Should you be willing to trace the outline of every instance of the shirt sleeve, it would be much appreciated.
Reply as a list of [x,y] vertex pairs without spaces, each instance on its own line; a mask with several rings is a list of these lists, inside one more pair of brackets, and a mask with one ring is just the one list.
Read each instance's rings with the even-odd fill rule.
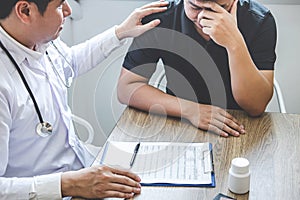
[[157,33],[156,29],[153,29],[134,39],[124,59],[123,63],[123,67],[132,72],[142,76],[146,78],[150,78],[155,71],[156,69],[157,63],[161,56],[160,55],[160,49],[167,49],[167,47],[162,47],[160,41],[156,38],[159,38],[159,33]]
[[125,39],[121,40],[118,39],[115,32],[116,26],[115,26],[102,33],[90,39],[85,42],[79,44],[72,47],[71,48],[72,59],[74,64],[74,68],[75,76],[80,75],[90,70],[96,66],[111,54],[115,50],[119,47],[125,44],[129,39]]
[[28,199],[33,200],[37,199],[50,200],[62,199],[61,190],[61,173],[56,173],[54,174],[38,176],[27,178],[8,178],[0,177],[0,195],[2,200],[21,199]]
[[274,70],[274,66],[276,59],[276,53],[275,51],[277,39],[277,35],[276,24],[274,19],[271,13],[269,13],[266,17],[259,30],[257,33],[257,37],[255,37],[252,43],[252,48],[250,49],[250,53],[257,68],[261,70]]
[[52,174],[39,176],[35,176],[34,178],[34,182],[32,185],[32,189],[31,194],[36,194],[38,200],[39,199],[49,200],[53,199],[53,200],[62,198],[61,189],[61,173],[56,173]]
[[[0,154],[0,178],[2,174],[3,175],[6,169],[8,163],[9,135],[9,131],[11,126],[12,120],[9,109],[8,102],[11,99],[7,99],[4,95],[8,92],[2,88],[2,85],[0,87],[0,134],[0,149],[1,147]],[[5,83],[4,80],[2,84],[6,84]]]

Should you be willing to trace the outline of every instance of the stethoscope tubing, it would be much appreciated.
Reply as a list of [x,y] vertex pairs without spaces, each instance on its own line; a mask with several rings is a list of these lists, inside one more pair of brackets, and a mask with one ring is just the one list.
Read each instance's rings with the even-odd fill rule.
[[33,94],[31,89],[30,88],[26,79],[20,68],[13,57],[9,52],[5,46],[3,45],[1,41],[0,42],[0,46],[4,51],[7,55],[16,68],[23,82],[23,83],[27,90],[32,100],[37,114],[39,119],[40,123],[44,123],[44,121],[40,111],[39,107]]
[[[48,136],[52,134],[53,128],[51,124],[43,120],[43,118],[38,105],[31,89],[30,88],[26,79],[20,68],[13,57],[2,43],[0,40],[0,46],[6,54],[13,64],[17,70],[26,88],[32,100],[37,114],[39,119],[40,123],[38,123],[36,127],[36,131],[39,136],[44,137]],[[46,54],[53,69],[56,74],[62,83],[68,88],[71,86],[69,85],[70,81],[66,83],[64,82],[59,74],[56,70],[49,56],[47,51],[46,50]],[[58,49],[54,43],[55,42],[51,41],[52,44],[58,52],[64,59],[70,68],[71,70],[71,78],[72,80],[74,76],[74,72],[73,69],[70,64],[67,60]]]

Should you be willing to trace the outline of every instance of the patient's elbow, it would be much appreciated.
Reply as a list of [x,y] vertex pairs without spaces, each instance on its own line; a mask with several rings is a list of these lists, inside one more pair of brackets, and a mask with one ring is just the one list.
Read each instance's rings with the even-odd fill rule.
[[128,105],[128,101],[126,100],[122,94],[119,94],[119,91],[117,97],[118,97],[118,101],[122,104]]
[[267,104],[260,103],[256,102],[249,102],[249,99],[246,99],[240,98],[236,100],[240,106],[249,116],[254,117],[258,117],[264,113],[266,108]]
[[252,105],[244,106],[244,110],[248,113],[249,116],[254,117],[258,117],[262,115],[265,111],[266,107],[265,105],[261,105],[255,104],[257,105]]
[[250,115],[248,116],[254,117],[258,117],[262,115],[264,113],[265,109],[252,109],[254,110],[245,111]]
[[117,97],[118,101],[122,104],[128,105],[129,103],[129,101],[126,94],[126,90],[125,90],[124,86],[119,83],[118,82],[117,89]]

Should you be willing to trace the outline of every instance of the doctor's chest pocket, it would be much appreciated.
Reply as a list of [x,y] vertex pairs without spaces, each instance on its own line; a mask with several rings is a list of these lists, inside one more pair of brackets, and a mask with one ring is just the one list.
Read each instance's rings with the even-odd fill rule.
[[[23,131],[26,131],[26,128],[31,127],[33,128],[32,132],[34,133],[35,131],[35,127],[39,120],[32,100],[28,94],[21,92],[22,93],[16,95],[16,99],[11,106],[11,115],[13,123],[11,128],[17,132],[18,128],[19,129]],[[33,122],[37,122],[35,123],[33,125]]]
[[[22,131],[31,130],[35,133],[35,127],[39,122],[39,118],[37,114],[33,100],[30,95],[24,84],[18,75],[17,73],[14,78],[15,80],[14,90],[10,92],[12,92],[11,96],[14,98],[10,99],[9,105],[11,115],[11,119],[13,122],[11,127],[13,130],[18,129],[22,129]],[[38,106],[43,117],[46,115],[45,105],[51,105],[51,96],[50,98],[45,95],[49,92],[40,92],[49,89],[48,86],[46,89],[44,84],[36,84],[38,83],[33,84],[32,82],[28,82],[28,84],[36,102],[37,102]]]

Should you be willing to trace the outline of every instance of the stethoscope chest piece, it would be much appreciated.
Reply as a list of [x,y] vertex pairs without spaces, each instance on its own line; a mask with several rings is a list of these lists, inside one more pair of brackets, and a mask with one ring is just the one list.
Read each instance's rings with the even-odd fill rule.
[[[42,137],[46,137],[52,135],[53,133],[53,128],[51,124],[47,122],[43,121],[43,118],[40,111],[39,107],[31,90],[28,83],[27,82],[25,77],[20,68],[15,60],[9,52],[2,43],[0,40],[0,46],[7,55],[16,68],[28,92],[32,100],[39,119],[40,123],[37,124],[36,129],[37,134]],[[46,50],[46,54],[53,68],[61,80],[59,73],[56,70],[49,56],[47,51]],[[62,81],[63,83],[66,87],[70,87],[68,83],[70,83],[70,81],[68,81],[65,85],[64,81]],[[74,75],[74,72],[72,71],[72,67],[70,67],[72,74],[72,78],[70,78],[71,81]],[[53,45],[61,55],[62,55],[58,49],[52,41],[52,43]],[[67,63],[71,66],[64,56],[63,56]]]
[[51,124],[47,122],[42,122],[44,123],[38,123],[36,127],[36,131],[38,135],[42,137],[46,137],[50,135],[52,135],[52,131],[53,129]]

